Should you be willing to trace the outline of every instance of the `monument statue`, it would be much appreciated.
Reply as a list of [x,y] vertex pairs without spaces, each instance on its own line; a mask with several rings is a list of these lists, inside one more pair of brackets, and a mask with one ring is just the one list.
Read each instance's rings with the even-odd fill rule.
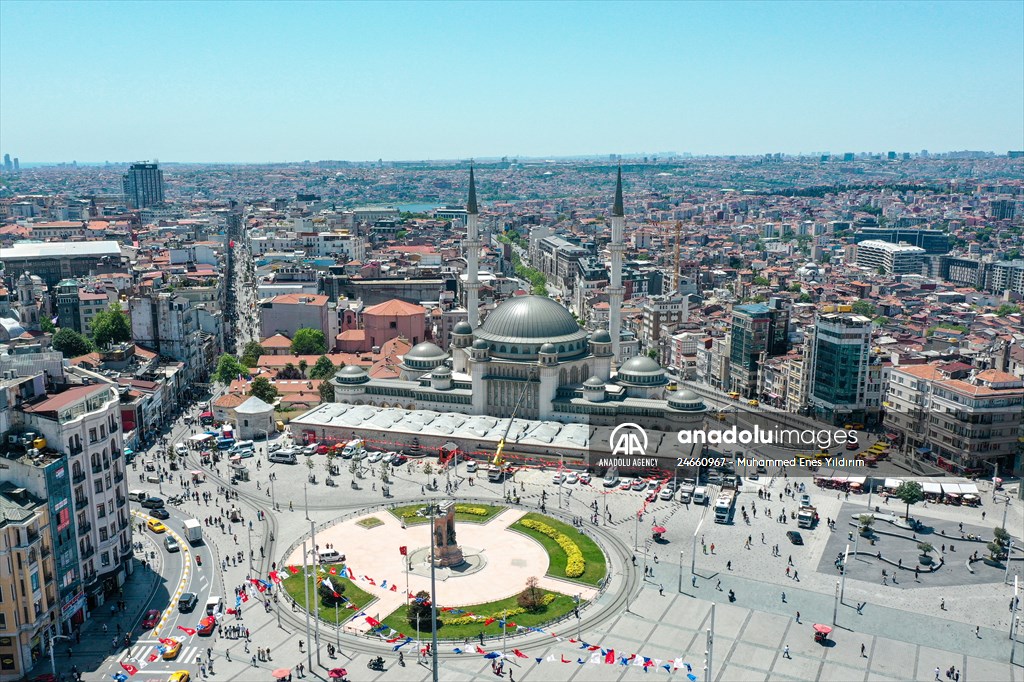
[[434,547],[435,565],[441,567],[449,567],[461,565],[465,560],[461,549],[456,542],[455,519],[455,504],[449,500],[438,504],[434,518],[435,549]]

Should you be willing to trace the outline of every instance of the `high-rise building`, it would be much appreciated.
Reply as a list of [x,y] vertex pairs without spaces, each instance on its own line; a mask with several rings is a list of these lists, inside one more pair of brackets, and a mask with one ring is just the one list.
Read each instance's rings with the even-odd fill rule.
[[1018,259],[1011,261],[1000,261],[992,264],[988,274],[986,288],[993,293],[1001,294],[1007,290],[1024,295],[1024,259]]
[[9,152],[3,156],[4,171],[11,172],[13,171],[13,166]]
[[789,312],[778,299],[773,299],[773,305],[757,304],[741,305],[733,308],[731,341],[729,352],[729,366],[730,390],[740,393],[744,397],[751,398],[757,394],[759,368],[764,357],[782,354],[786,352],[788,333]]
[[127,202],[134,208],[144,208],[164,203],[164,188],[163,173],[156,163],[137,163],[131,165],[127,173],[122,176],[122,188]]
[[869,240],[879,240],[895,244],[904,243],[923,248],[928,255],[940,255],[948,253],[950,249],[949,234],[940,230],[913,227],[909,223],[920,218],[903,217],[894,222],[901,223],[892,227],[864,227],[857,230],[854,236],[855,243],[859,243]]
[[20,172],[20,162],[18,157],[13,158],[13,171],[16,173]]
[[904,243],[895,244],[880,240],[867,240],[856,245],[856,260],[858,265],[889,274],[920,274],[924,265],[925,249]]
[[864,316],[847,313],[827,313],[818,315],[813,332],[811,371],[810,376],[811,386],[809,401],[817,419],[834,424],[865,423],[867,410],[868,373],[872,324],[870,319]]
[[993,219],[1000,220],[1012,220],[1016,214],[1016,202],[1009,199],[1001,199],[997,200],[993,200],[990,205],[990,214]]

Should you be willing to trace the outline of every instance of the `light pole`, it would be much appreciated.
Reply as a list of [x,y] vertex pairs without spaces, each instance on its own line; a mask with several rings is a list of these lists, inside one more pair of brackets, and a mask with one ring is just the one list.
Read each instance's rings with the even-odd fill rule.
[[431,646],[432,658],[432,678],[433,682],[439,682],[438,671],[437,634],[436,579],[435,548],[435,538],[436,534],[435,530],[436,504],[436,500],[431,503],[431,525],[430,532],[431,538],[430,557],[431,561],[430,582],[431,594],[430,592],[431,604],[431,630],[432,642]]
[[[308,501],[307,486],[304,485],[304,498],[306,514],[306,520],[310,521],[311,535],[311,542],[313,546],[314,558],[314,573],[319,563],[318,550],[315,533],[315,522],[309,517],[308,508]],[[319,643],[319,626],[320,622],[319,615],[319,596],[314,602],[315,613],[314,611],[315,621],[315,634],[314,639],[316,643],[317,655],[317,664],[321,665]]]
[[49,632],[49,654],[51,666],[51,672],[55,679],[57,677],[54,652],[54,643],[58,640],[70,640],[70,636],[60,635],[55,635]]
[[837,616],[840,593],[840,582],[838,579],[836,582],[834,604],[833,618],[832,621],[834,627],[837,623]]
[[713,680],[713,652],[714,632],[715,610],[714,602],[711,606],[710,628],[706,631],[706,646],[705,679],[709,680]]
[[679,584],[678,591],[682,594],[683,588],[683,551],[679,551]]
[[253,554],[251,541],[252,529],[250,525],[247,530],[248,537],[249,559],[249,571],[250,575],[247,577],[251,578],[254,571],[253,560]]
[[[696,553],[697,537],[701,526],[705,517],[702,516],[695,529],[693,537],[692,549],[691,566],[691,575],[695,575],[695,567]],[[706,513],[706,506],[705,511]]]
[[306,613],[305,620],[305,625],[307,641],[307,659],[308,667],[312,670],[312,641],[310,623],[309,598],[309,579],[307,542],[303,540],[303,571],[304,579],[305,609]]
[[845,594],[845,582],[848,565],[849,548],[849,544],[847,544],[844,556],[843,566],[843,570],[841,576],[840,598],[840,602],[843,602]]

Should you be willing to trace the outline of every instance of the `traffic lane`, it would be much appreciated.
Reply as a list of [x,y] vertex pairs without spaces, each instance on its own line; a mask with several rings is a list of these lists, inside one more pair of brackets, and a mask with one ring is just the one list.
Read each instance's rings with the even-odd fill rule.
[[[215,560],[208,545],[190,545],[184,538],[183,521],[194,517],[180,510],[171,509],[172,519],[177,520],[176,527],[181,529],[182,540],[181,551],[173,554],[180,556],[181,565],[188,567],[188,572],[175,594],[171,604],[172,611],[163,630],[163,636],[179,636],[183,635],[178,626],[195,628],[202,616],[205,604],[212,595],[214,585],[218,583],[218,574]],[[197,605],[192,612],[182,613],[178,608],[178,598],[187,591],[197,595]],[[202,565],[197,564],[196,556],[201,557]]]

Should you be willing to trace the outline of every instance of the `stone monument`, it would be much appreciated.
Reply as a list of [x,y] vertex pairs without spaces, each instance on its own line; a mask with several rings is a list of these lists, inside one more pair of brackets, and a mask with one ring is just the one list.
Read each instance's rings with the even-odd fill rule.
[[461,565],[464,561],[463,553],[456,541],[455,520],[455,503],[450,501],[445,501],[437,505],[433,524],[435,565],[439,567],[452,567]]

